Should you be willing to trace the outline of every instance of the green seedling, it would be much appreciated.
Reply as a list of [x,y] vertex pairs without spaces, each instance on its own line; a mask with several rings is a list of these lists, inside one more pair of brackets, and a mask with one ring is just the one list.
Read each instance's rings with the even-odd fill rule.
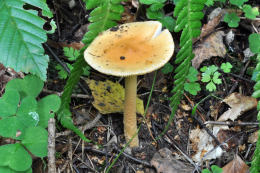
[[190,67],[189,72],[187,76],[187,80],[184,85],[184,90],[188,92],[193,95],[197,95],[197,93],[201,90],[200,85],[200,84],[195,81],[198,81],[198,72],[194,67]]
[[233,66],[228,62],[226,63],[222,63],[220,68],[222,69],[224,73],[230,73]]
[[227,25],[230,27],[238,27],[240,19],[237,15],[236,13],[232,12],[233,13],[227,13],[224,17],[224,21],[229,24]]
[[208,67],[205,66],[201,68],[201,72],[204,72],[202,73],[202,77],[201,81],[205,83],[209,83],[206,85],[206,89],[211,92],[216,90],[216,84],[221,84],[222,82],[220,78],[219,80],[219,76],[222,75],[217,71],[218,69],[219,68],[214,65],[212,65]]
[[11,173],[20,172],[27,173],[32,172],[31,166],[32,162],[32,159],[28,151],[35,156],[43,158],[43,157],[47,156],[47,142],[48,134],[45,128],[48,126],[48,121],[60,107],[60,98],[56,95],[49,95],[37,101],[36,99],[43,87],[43,81],[37,77],[32,75],[28,75],[23,79],[14,79],[8,82],[5,89],[5,92],[0,99],[0,136],[2,137],[11,138],[19,141],[18,143],[5,145],[0,146],[0,172],[13,172]]
[[165,74],[171,73],[173,71],[173,67],[169,62],[165,64],[161,70],[162,73]]
[[222,173],[223,171],[223,169],[215,165],[212,165],[211,167],[211,171],[208,169],[204,169],[203,168],[202,173]]
[[252,20],[256,18],[257,15],[258,17],[259,13],[258,8],[256,7],[252,8],[250,5],[246,4],[247,5],[243,5],[243,12],[245,13],[245,17],[249,19],[253,19]]
[[241,7],[244,3],[248,1],[249,0],[230,0],[230,4],[234,5],[238,7]]

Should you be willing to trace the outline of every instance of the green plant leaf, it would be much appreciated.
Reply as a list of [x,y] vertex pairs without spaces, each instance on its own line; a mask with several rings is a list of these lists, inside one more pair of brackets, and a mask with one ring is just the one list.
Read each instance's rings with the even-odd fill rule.
[[[66,72],[65,69],[59,64],[55,66],[55,69],[58,70],[58,74],[60,79],[66,79],[68,76],[67,70]],[[72,71],[73,67],[71,64],[67,63],[66,62],[67,67],[71,70],[69,71]]]
[[248,1],[249,0],[230,0],[230,3],[239,7],[243,5],[244,3]]
[[216,90],[216,86],[213,82],[209,82],[206,86],[206,89],[211,92]]
[[211,171],[207,169],[203,169],[202,172],[203,173],[211,173]]
[[197,75],[198,77],[198,73],[197,69],[193,68],[195,67],[190,67],[189,70],[189,72],[186,78],[190,81],[188,82],[193,82],[198,81],[198,78]]
[[3,173],[32,173],[32,168],[27,169],[29,170],[23,171],[16,171],[12,169],[11,169],[8,167],[1,167],[0,165],[0,172]]
[[205,72],[206,73],[211,75],[217,71],[218,69],[218,67],[214,65],[210,65],[212,66],[209,66]]
[[223,169],[215,165],[212,165],[211,168],[212,172],[215,173],[222,173]]
[[211,75],[206,73],[202,73],[202,77],[201,81],[205,83],[209,82],[211,79]]
[[173,67],[169,62],[165,64],[161,70],[163,74],[167,74],[172,72],[173,71]]
[[32,161],[31,157],[21,144],[17,143],[16,144],[12,144],[4,145],[0,146],[0,166],[7,166],[12,169],[16,171],[25,171],[29,169],[32,163]]
[[47,17],[52,18],[53,16],[52,12],[51,11],[46,3],[46,0],[32,0],[34,1],[30,0],[21,0],[24,2],[31,5],[39,8],[42,9],[42,15]]
[[0,61],[4,66],[13,68],[16,71],[22,71],[26,73],[30,72],[39,76],[42,80],[46,80],[46,71],[48,64],[49,59],[47,55],[44,55],[44,50],[41,44],[47,41],[46,31],[43,28],[44,20],[38,17],[38,12],[34,10],[27,10],[23,9],[24,2],[20,0],[0,0],[0,16],[2,16],[0,22],[0,53],[1,51]]
[[201,72],[205,72],[206,71],[208,67],[206,66],[204,66],[201,68],[200,69]]
[[254,33],[252,34],[250,34],[249,39],[249,46],[250,50],[254,53],[258,53],[259,55],[260,51],[260,34]]
[[226,73],[230,73],[231,70],[233,66],[228,62],[226,63],[222,63],[220,68]]
[[206,0],[208,1],[204,4],[207,5],[208,7],[214,5],[214,0]]
[[48,132],[43,128],[39,126],[35,127],[30,127],[26,129],[25,133],[21,142],[30,152],[36,156],[40,157],[44,157],[47,156],[47,146]]
[[188,92],[193,95],[197,95],[198,91],[200,91],[201,90],[200,85],[199,83],[195,82],[187,83],[187,81],[184,85],[184,90]]
[[140,0],[140,3],[148,5],[151,5],[157,3],[163,3],[167,0]]
[[175,19],[171,18],[173,17],[168,16],[164,16],[164,17],[158,20],[162,23],[163,27],[166,27],[169,31],[173,31],[176,25],[176,23]]
[[23,79],[14,79],[8,82],[6,86],[6,90],[12,89],[15,90],[19,91],[19,93],[21,97],[21,99],[25,97],[26,96],[30,96],[34,97],[34,98],[38,96],[38,95],[41,91],[43,87],[43,81],[39,78],[36,76],[32,75],[28,75]]
[[16,114],[19,121],[23,124],[24,128],[32,126],[37,126],[39,121],[39,116],[37,112],[37,102],[34,97],[30,96],[27,96],[22,100],[19,108],[18,109]]
[[224,17],[224,21],[229,24],[227,25],[230,27],[238,27],[240,19],[237,15],[237,14],[233,12],[231,13],[226,13]]
[[79,50],[74,49],[71,47],[65,47],[63,48],[64,54],[67,58],[68,57],[69,60],[71,61],[75,61],[79,55],[80,55]]
[[259,12],[257,7],[252,8],[251,5],[246,4],[246,5],[243,6],[243,10],[245,14],[245,18],[246,17],[249,19],[255,19],[257,15],[258,17],[259,13]]
[[6,90],[4,94],[0,99],[0,117],[4,117],[12,115],[16,115],[15,114],[17,110],[17,107],[20,100],[20,96],[17,90],[11,89],[10,90]]
[[18,139],[19,139],[17,135],[18,132],[20,131],[24,131],[24,127],[21,123],[17,118],[16,116],[11,116],[13,117],[7,117],[0,120],[0,136],[9,138]]
[[222,75],[218,72],[216,72],[213,74],[213,78],[212,81],[216,84],[221,84],[222,82],[220,78],[219,80],[219,76]]
[[146,14],[149,19],[160,19],[164,17],[163,11],[161,10],[157,11],[153,11],[149,8],[148,7]]
[[61,102],[60,97],[56,95],[49,95],[43,98],[38,102],[38,106],[37,111],[40,117],[39,126],[46,128],[48,125],[48,121],[49,119],[54,117],[54,113],[57,112],[60,106]]

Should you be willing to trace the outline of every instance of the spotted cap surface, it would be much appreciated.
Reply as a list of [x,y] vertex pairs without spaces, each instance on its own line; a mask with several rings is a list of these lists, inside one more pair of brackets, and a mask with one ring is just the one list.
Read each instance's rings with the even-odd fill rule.
[[174,44],[173,39],[170,32],[166,29],[162,31],[162,26],[160,22],[154,21],[148,21],[144,22],[136,22],[119,25],[101,33],[99,36],[98,35],[84,52],[84,57],[88,64],[98,71],[107,74],[117,76],[121,76],[140,75],[151,72],[161,67],[170,60],[173,54],[174,50]]

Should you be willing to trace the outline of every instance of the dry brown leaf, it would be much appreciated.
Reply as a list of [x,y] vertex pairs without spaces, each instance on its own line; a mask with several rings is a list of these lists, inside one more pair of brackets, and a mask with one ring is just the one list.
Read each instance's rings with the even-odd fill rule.
[[157,172],[164,173],[188,173],[192,172],[193,168],[189,165],[185,164],[182,162],[176,159],[172,156],[172,152],[167,148],[162,148],[156,153],[154,155],[150,163],[156,168]]
[[250,135],[248,139],[248,143],[256,143],[258,139],[258,132],[260,133],[259,131],[255,131],[255,132]]
[[224,56],[226,53],[226,48],[223,42],[223,36],[225,35],[223,31],[220,31],[216,32],[207,37],[203,42],[197,45],[193,52],[195,55],[195,56],[192,61],[192,65],[197,69],[198,69],[200,65],[203,61],[208,59],[214,56],[224,57]]
[[232,93],[232,94],[226,97],[223,101],[224,102],[230,106],[231,108],[225,112],[219,117],[218,121],[225,121],[229,119],[233,121],[239,117],[237,116],[239,116],[243,113],[254,108],[256,108],[257,104],[257,100],[255,98],[248,96],[244,96],[239,93]]
[[[223,152],[223,150],[219,147],[217,148],[213,151],[209,153],[208,152],[215,148],[212,137],[203,129],[202,129],[196,128],[198,129],[191,130],[190,137],[190,139],[192,143],[192,148],[195,152],[195,153],[192,157],[192,159],[196,162],[200,162],[202,159],[203,157],[203,160],[207,160],[216,159],[216,158],[221,156]],[[206,156],[204,155],[207,154]]]
[[234,159],[222,168],[223,170],[223,172],[221,173],[249,173],[249,168],[243,160],[237,155],[236,155]]

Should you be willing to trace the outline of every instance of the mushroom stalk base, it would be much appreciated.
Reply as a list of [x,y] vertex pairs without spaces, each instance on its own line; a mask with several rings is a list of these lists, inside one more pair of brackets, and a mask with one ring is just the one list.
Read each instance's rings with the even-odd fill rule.
[[[133,136],[137,131],[136,106],[137,87],[137,76],[127,76],[129,77],[125,77],[125,94],[124,113],[124,132],[127,143]],[[138,135],[138,133],[133,139],[129,145],[131,146],[129,147],[135,147],[139,146]]]

